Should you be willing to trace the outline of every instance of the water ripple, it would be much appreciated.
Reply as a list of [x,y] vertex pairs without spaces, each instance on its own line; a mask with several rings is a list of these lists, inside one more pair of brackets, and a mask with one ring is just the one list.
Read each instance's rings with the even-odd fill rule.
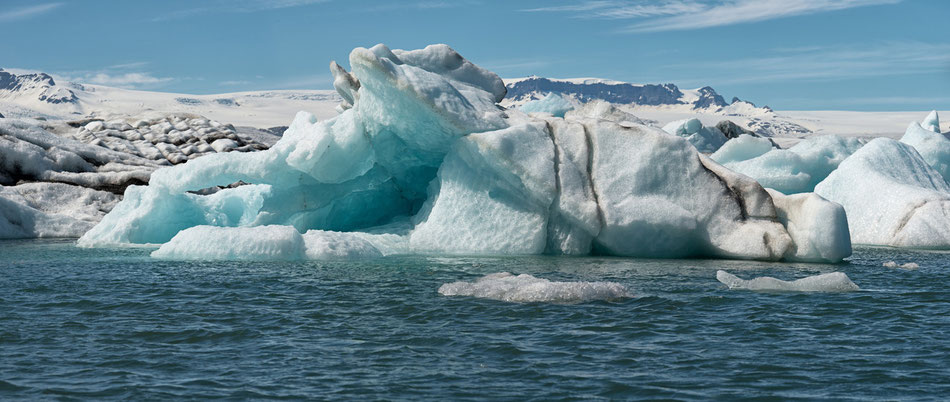
[[[725,261],[668,261],[607,258],[456,258],[410,257],[348,263],[165,262],[148,259],[148,250],[85,250],[60,241],[17,241],[0,243],[0,399],[484,399],[835,399],[935,399],[949,394],[950,302],[950,254],[863,248],[845,265],[820,265]],[[619,301],[575,304],[521,303],[439,296],[437,289],[443,283],[464,281],[501,271],[528,274],[553,281],[604,281],[622,284],[637,297]],[[863,291],[844,294],[796,294],[729,291],[714,278],[718,268],[743,273],[742,277],[771,276],[786,280],[835,271],[845,272]],[[921,268],[913,271],[887,269],[881,263],[896,259],[918,262]]]

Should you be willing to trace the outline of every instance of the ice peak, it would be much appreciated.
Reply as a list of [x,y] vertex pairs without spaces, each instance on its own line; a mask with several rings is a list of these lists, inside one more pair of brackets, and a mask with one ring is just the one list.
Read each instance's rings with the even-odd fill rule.
[[921,123],[921,126],[926,129],[940,134],[939,119],[938,113],[936,110],[932,110],[927,116]]

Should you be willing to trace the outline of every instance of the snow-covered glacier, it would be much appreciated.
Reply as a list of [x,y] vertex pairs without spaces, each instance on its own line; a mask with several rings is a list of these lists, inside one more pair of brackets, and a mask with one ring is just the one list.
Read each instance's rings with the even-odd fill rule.
[[[266,259],[346,258],[405,253],[472,254],[599,254],[648,257],[710,257],[838,261],[850,254],[850,243],[840,238],[841,226],[828,229],[814,222],[848,223],[839,207],[821,197],[777,203],[756,181],[728,170],[700,152],[684,138],[652,127],[590,113],[569,114],[567,119],[544,114],[530,115],[498,105],[507,90],[498,75],[474,65],[446,45],[433,45],[420,50],[405,51],[379,46],[355,49],[350,55],[351,73],[333,62],[334,85],[343,99],[338,116],[322,121],[300,111],[279,142],[266,151],[246,154],[212,154],[154,172],[148,186],[129,186],[122,201],[78,242],[85,247],[140,243],[163,244],[154,256],[166,258],[241,258]],[[259,236],[265,244],[251,245]]]

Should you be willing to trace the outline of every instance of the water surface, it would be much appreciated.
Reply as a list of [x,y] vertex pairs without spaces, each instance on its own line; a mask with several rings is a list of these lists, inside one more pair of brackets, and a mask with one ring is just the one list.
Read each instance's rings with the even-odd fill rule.
[[[772,397],[783,399],[941,399],[950,393],[950,254],[886,249],[858,249],[848,263],[837,265],[795,264],[733,261],[531,257],[501,258],[398,257],[354,262],[170,262],[148,258],[149,249],[94,250],[74,248],[71,241],[0,241],[0,399],[338,398],[343,399],[496,399],[615,398],[738,399]],[[560,281],[611,281],[625,285],[635,298],[578,304],[518,303],[437,294],[441,284],[504,271]],[[843,271],[863,290],[849,293],[765,293],[727,289],[714,278],[718,268],[748,278],[766,275],[788,280],[833,271]],[[918,270],[884,268],[883,261],[918,262]]]

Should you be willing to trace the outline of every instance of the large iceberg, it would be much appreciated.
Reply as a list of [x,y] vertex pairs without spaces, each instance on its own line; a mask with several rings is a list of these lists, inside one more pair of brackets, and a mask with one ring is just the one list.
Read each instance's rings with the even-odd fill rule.
[[842,205],[846,211],[852,242],[858,244],[880,245],[922,248],[950,248],[950,186],[941,174],[928,164],[913,147],[891,139],[878,138],[869,142],[839,165],[827,178],[816,186],[815,191],[818,195]]
[[828,135],[808,138],[787,149],[772,149],[771,144],[767,139],[742,135],[731,140],[710,157],[733,171],[749,176],[765,187],[774,189],[786,194],[813,192],[816,185],[826,178],[842,162],[866,143],[865,139]]
[[[344,99],[339,116],[322,122],[300,111],[279,142],[268,150],[249,154],[213,154],[154,172],[147,187],[132,186],[111,213],[78,241],[80,245],[93,246],[168,242],[155,255],[168,258],[241,258],[239,244],[253,240],[251,228],[266,227],[269,245],[253,248],[252,259],[330,258],[411,253],[490,254],[600,254],[649,257],[685,257],[706,256],[771,260],[800,258],[801,250],[836,250],[840,253],[805,253],[835,260],[847,255],[838,244],[813,244],[824,241],[822,236],[792,235],[782,223],[801,219],[793,213],[780,220],[771,196],[755,181],[730,171],[699,152],[685,139],[658,129],[625,121],[623,125],[582,115],[567,119],[504,109],[497,104],[505,95],[504,83],[494,74],[471,63],[446,45],[433,45],[421,50],[405,51],[379,46],[355,49],[350,55],[351,73],[333,63],[334,85]],[[190,247],[198,238],[210,247]],[[810,243],[797,248],[795,239],[807,239]]]

